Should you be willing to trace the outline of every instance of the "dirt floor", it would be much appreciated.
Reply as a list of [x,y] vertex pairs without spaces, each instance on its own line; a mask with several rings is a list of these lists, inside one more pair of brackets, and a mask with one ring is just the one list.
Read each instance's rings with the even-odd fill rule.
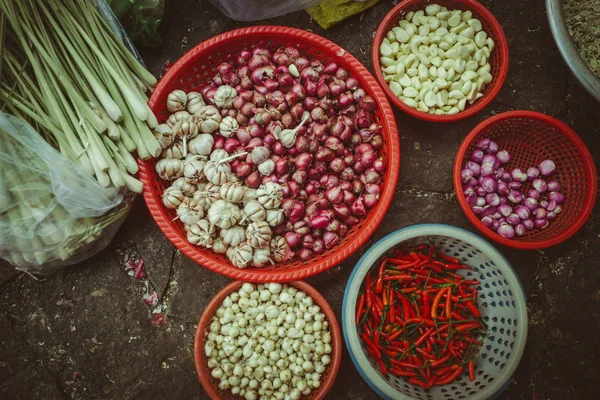
[[[207,399],[196,376],[192,354],[195,325],[208,301],[228,280],[195,264],[173,248],[150,217],[142,199],[138,198],[127,220],[108,249],[80,264],[65,269],[54,275],[36,279],[0,264],[0,399]],[[481,114],[457,123],[441,125],[421,122],[396,111],[401,138],[402,157],[400,178],[389,214],[372,238],[355,255],[328,272],[308,280],[322,292],[340,318],[344,287],[357,259],[374,241],[397,229],[418,223],[433,222],[450,224],[476,232],[458,206],[452,187],[452,164],[461,139],[482,119],[511,109],[529,109],[552,115],[569,124],[587,143],[596,161],[600,160],[600,106],[577,83],[563,63],[549,31],[543,0],[484,1],[501,23],[509,40],[511,61],[508,78],[497,98]],[[545,251],[520,251],[497,246],[517,270],[528,296],[529,334],[525,353],[508,389],[499,399],[597,399],[600,349],[600,230],[597,205],[591,218],[572,239]],[[161,49],[142,52],[150,70],[158,75],[165,60],[174,61],[199,42],[222,32],[249,24],[228,20],[206,1],[182,0],[170,2],[165,41]],[[339,44],[370,68],[371,41],[378,23],[395,1],[383,0],[376,6],[325,33],[304,11],[256,24],[278,24],[308,29]],[[327,399],[372,399],[378,397],[360,377],[346,353],[336,382]],[[126,267],[127,259],[140,255],[145,261],[146,277],[136,278]],[[148,305],[144,298],[154,290],[160,295],[158,305]]]

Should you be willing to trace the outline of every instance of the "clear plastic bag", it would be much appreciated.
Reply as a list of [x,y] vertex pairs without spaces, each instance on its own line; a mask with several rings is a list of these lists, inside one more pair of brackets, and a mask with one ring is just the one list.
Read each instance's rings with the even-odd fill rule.
[[29,125],[19,118],[0,112],[0,169],[1,173],[0,188],[0,257],[22,270],[34,273],[49,273],[56,269],[82,261],[106,247],[123,221],[128,209],[123,195],[114,188],[104,188],[87,172],[57,151],[49,144]]
[[239,21],[253,21],[272,18],[292,12],[315,6],[324,0],[210,0],[215,6],[229,18]]

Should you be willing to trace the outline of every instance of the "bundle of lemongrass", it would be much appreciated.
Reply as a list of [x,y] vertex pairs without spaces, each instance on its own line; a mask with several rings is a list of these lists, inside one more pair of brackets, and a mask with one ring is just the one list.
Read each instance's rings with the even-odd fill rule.
[[[24,120],[49,144],[78,166],[81,172],[98,182],[98,188],[114,195],[107,202],[120,203],[124,197],[116,193],[130,191],[140,193],[144,185],[132,175],[137,173],[137,164],[131,153],[135,151],[143,160],[160,155],[161,149],[151,130],[158,124],[147,104],[146,93],[157,81],[127,49],[98,11],[93,0],[0,0],[0,110]],[[26,154],[29,159],[12,166],[5,158],[0,183],[0,256],[23,270],[41,273],[87,258],[107,245],[126,214],[128,207],[124,202],[102,214],[76,215],[60,202],[60,195],[38,188],[55,186],[41,171],[48,172],[48,164],[22,150],[23,143],[0,131],[0,153],[5,155]],[[74,175],[64,174],[65,179]]]

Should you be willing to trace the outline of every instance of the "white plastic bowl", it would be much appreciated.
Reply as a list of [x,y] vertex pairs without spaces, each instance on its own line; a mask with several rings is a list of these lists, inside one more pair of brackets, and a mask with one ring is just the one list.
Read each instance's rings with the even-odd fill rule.
[[[351,359],[362,376],[373,389],[383,398],[396,400],[415,399],[488,399],[506,388],[521,359],[527,339],[527,319],[526,300],[520,280],[507,260],[490,244],[472,233],[452,226],[436,224],[424,224],[401,229],[383,238],[364,254],[357,264],[347,284],[344,296],[342,322],[344,337]],[[383,375],[372,358],[364,350],[355,322],[355,313],[358,296],[367,272],[387,253],[400,245],[414,245],[422,243],[431,243],[448,255],[458,258],[466,265],[473,267],[472,271],[463,270],[458,272],[461,276],[480,281],[477,303],[487,327],[487,336],[480,351],[475,360],[475,381],[471,383],[466,373],[449,385],[436,386],[428,390],[412,384],[400,377]]]

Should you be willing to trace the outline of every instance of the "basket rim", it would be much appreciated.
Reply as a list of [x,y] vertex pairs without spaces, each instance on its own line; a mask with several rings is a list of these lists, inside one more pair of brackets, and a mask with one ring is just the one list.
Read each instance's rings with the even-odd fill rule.
[[[597,173],[593,158],[583,140],[567,125],[558,119],[542,113],[524,110],[517,110],[498,114],[483,121],[472,129],[462,142],[457,152],[454,164],[453,178],[456,197],[461,208],[471,223],[482,233],[489,238],[505,246],[525,250],[534,250],[547,248],[565,241],[575,234],[584,224],[592,213],[596,200],[598,185]],[[549,239],[530,242],[523,242],[513,239],[504,238],[485,226],[469,206],[463,193],[460,175],[467,150],[477,137],[489,127],[500,121],[520,118],[526,118],[541,121],[557,129],[564,136],[573,143],[582,158],[588,181],[588,186],[585,207],[576,220],[564,232]]]
[[[431,122],[455,122],[472,116],[484,109],[497,96],[505,81],[508,72],[509,64],[509,52],[507,39],[501,25],[492,13],[484,6],[480,3],[474,0],[455,0],[453,1],[459,3],[467,10],[473,10],[482,15],[485,20],[492,26],[492,30],[497,38],[495,45],[499,48],[503,60],[500,64],[499,72],[496,83],[488,94],[483,97],[473,105],[470,106],[463,111],[453,115],[436,115],[423,112],[407,105],[402,101],[393,93],[384,79],[381,69],[379,58],[379,50],[380,44],[387,33],[386,26],[402,11],[410,6],[417,5],[424,2],[424,0],[406,0],[399,3],[388,12],[378,26],[372,45],[371,58],[375,77],[383,89],[391,103],[406,113],[416,118]],[[443,0],[438,0],[437,4],[443,3]]]
[[[498,260],[497,267],[502,268],[509,274],[505,277],[514,283],[514,287],[510,286],[518,300],[519,308],[519,336],[522,340],[518,342],[513,352],[515,358],[513,362],[505,368],[501,378],[486,387],[483,392],[484,396],[474,395],[473,399],[488,399],[506,389],[510,383],[510,378],[516,370],[524,352],[528,334],[528,316],[526,304],[526,294],[522,283],[517,273],[502,253],[484,239],[467,230],[446,224],[419,224],[400,229],[387,235],[374,244],[358,261],[349,278],[344,293],[342,307],[342,325],[345,344],[353,364],[362,377],[379,396],[387,400],[411,400],[412,398],[396,391],[378,375],[359,346],[360,340],[357,333],[355,321],[355,311],[358,295],[358,291],[354,289],[353,283],[360,278],[361,285],[367,272],[373,265],[369,259],[375,260],[391,248],[407,240],[420,236],[439,235],[464,240],[486,254],[495,256]],[[374,377],[375,382],[369,378],[369,374]],[[363,369],[363,364],[367,370]]]
[[329,269],[345,260],[363,245],[379,226],[391,204],[399,176],[400,162],[400,144],[398,130],[392,109],[379,83],[359,61],[347,51],[338,45],[316,34],[299,29],[281,26],[270,25],[240,28],[220,34],[201,43],[186,53],[170,68],[157,85],[148,103],[153,110],[157,107],[156,101],[160,94],[165,91],[168,84],[187,67],[188,61],[207,50],[211,50],[220,45],[227,44],[231,38],[274,35],[287,37],[291,41],[298,37],[306,41],[313,42],[326,49],[337,57],[338,64],[351,66],[365,83],[365,88],[378,104],[382,119],[382,125],[387,126],[388,136],[386,140],[388,165],[384,179],[385,186],[380,197],[380,201],[368,215],[373,215],[372,222],[363,226],[360,232],[346,243],[343,251],[335,252],[322,259],[291,270],[237,269],[228,263],[211,260],[203,254],[207,251],[190,244],[177,233],[172,222],[162,215],[162,203],[155,201],[153,194],[154,190],[148,185],[148,176],[155,173],[148,163],[138,158],[139,178],[144,184],[143,196],[151,215],[168,239],[181,251],[197,263],[210,270],[231,278],[254,282],[282,282],[307,278]]
[[[311,297],[317,303],[328,320],[333,342],[335,344],[331,359],[330,367],[330,373],[327,378],[322,384],[317,391],[313,392],[315,400],[320,400],[324,399],[334,383],[340,368],[343,348],[341,329],[333,310],[327,301],[319,291],[304,281],[292,281],[283,283],[283,285],[289,285],[301,290]],[[211,399],[220,400],[221,398],[218,391],[211,384],[207,371],[204,367],[204,362],[203,343],[204,333],[217,309],[221,304],[225,297],[242,286],[246,282],[242,281],[233,281],[228,284],[219,291],[211,300],[204,310],[197,326],[194,339],[194,358],[196,370],[200,381],[205,390]]]

